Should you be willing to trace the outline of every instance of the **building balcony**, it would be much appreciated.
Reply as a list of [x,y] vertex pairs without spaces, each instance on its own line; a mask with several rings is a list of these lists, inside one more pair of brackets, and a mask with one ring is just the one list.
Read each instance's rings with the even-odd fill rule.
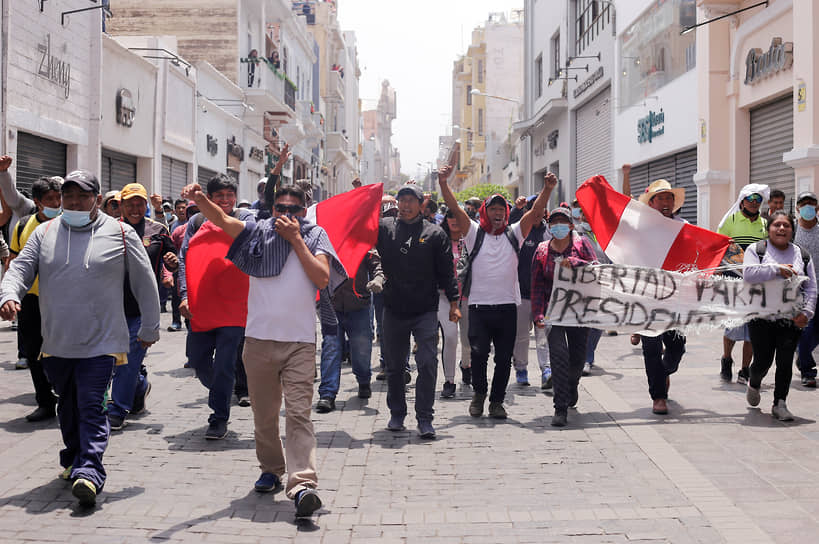
[[329,132],[326,137],[325,156],[336,165],[346,161],[352,167],[355,165],[351,154],[349,150],[349,142],[347,136],[340,132]]
[[344,82],[339,71],[330,71],[328,75],[324,99],[327,101],[336,102],[340,102],[344,100]]
[[241,58],[242,68],[242,81],[247,103],[252,106],[256,113],[267,112],[275,118],[280,118],[286,121],[295,119],[295,91],[282,72],[278,71],[265,58]]

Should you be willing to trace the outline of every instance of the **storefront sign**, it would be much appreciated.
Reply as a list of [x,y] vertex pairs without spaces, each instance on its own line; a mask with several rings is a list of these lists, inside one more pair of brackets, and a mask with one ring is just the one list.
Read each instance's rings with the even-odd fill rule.
[[44,43],[38,44],[37,48],[39,55],[39,65],[36,74],[50,81],[63,88],[65,98],[68,98],[70,93],[70,73],[71,65],[58,57],[51,54],[51,49],[50,34],[47,34]]
[[206,148],[209,153],[214,157],[218,152],[218,142],[216,138],[209,134],[206,137]]
[[806,109],[807,95],[806,86],[805,82],[800,80],[797,87],[797,94],[798,112],[804,112]]
[[574,89],[573,94],[574,98],[576,98],[582,94],[592,86],[592,85],[603,77],[603,67],[601,66],[585,80],[581,83]]
[[747,85],[752,85],[763,79],[780,71],[790,68],[793,62],[793,42],[787,42],[783,43],[781,38],[777,37],[772,39],[771,45],[768,51],[764,52],[758,48],[751,49],[746,58],[746,74],[744,82]]
[[237,145],[235,136],[233,136],[227,140],[227,153],[232,156],[236,158],[240,161],[244,161],[244,151],[241,145]]
[[559,131],[557,130],[552,130],[547,137],[548,142],[549,146],[549,149],[554,149],[557,147],[558,143]]
[[251,147],[250,151],[249,152],[249,157],[257,161],[263,161],[264,159],[264,150],[260,148],[255,147]]
[[117,91],[116,100],[116,123],[126,127],[132,127],[135,116],[135,107],[131,92],[127,89],[122,88]]
[[645,117],[637,120],[638,143],[652,142],[653,139],[664,134],[664,113],[662,108],[658,114],[652,111]]
[[542,156],[544,155],[546,151],[547,145],[546,139],[541,139],[537,146],[533,149],[533,153],[537,156]]

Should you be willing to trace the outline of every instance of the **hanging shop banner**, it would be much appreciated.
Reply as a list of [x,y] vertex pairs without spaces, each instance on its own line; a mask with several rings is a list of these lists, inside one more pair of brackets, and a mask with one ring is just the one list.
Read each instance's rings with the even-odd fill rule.
[[547,318],[554,325],[573,327],[589,327],[655,336],[667,330],[691,331],[734,326],[755,318],[791,318],[798,314],[803,303],[800,285],[807,277],[796,277],[752,284],[740,279],[699,272],[680,273],[654,268],[617,265],[591,265],[572,269],[557,265]]

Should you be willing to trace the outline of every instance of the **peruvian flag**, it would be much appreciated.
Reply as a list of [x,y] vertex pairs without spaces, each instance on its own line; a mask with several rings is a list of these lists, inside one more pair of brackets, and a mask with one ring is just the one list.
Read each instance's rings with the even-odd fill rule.
[[613,189],[602,176],[594,176],[586,181],[577,189],[576,197],[600,245],[614,263],[660,268],[675,271],[693,268],[707,269],[719,266],[731,239],[726,236],[680,221],[667,218],[656,210]]
[[308,208],[307,215],[308,220],[324,228],[348,276],[353,277],[358,269],[367,252],[375,246],[377,242],[383,184],[365,185],[320,202]]

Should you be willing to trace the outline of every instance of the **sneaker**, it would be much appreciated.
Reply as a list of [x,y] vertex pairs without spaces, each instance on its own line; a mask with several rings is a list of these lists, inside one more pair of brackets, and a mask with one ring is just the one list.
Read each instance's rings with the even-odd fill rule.
[[547,390],[552,388],[552,376],[551,369],[547,367],[547,368],[543,369],[541,379],[541,390]]
[[176,332],[181,331],[182,327],[180,323],[172,323],[167,329],[168,332]]
[[327,413],[331,412],[335,410],[335,402],[334,398],[326,397],[319,400],[316,405],[316,412],[321,413]]
[[406,385],[408,385],[410,384],[412,380],[412,376],[410,372],[411,371],[405,371],[404,376],[404,380]]
[[526,368],[521,370],[516,370],[516,381],[518,385],[525,386],[530,386],[528,379],[528,372]]
[[668,410],[667,403],[665,399],[655,399],[653,402],[652,413],[659,415],[664,415],[668,414]]
[[474,393],[469,408],[469,412],[470,416],[475,417],[479,417],[483,414],[483,410],[486,397],[486,394],[480,394]]
[[794,417],[788,410],[784,399],[780,399],[772,406],[772,414],[777,420],[782,421],[793,421]]
[[227,433],[227,421],[222,419],[218,419],[214,418],[209,424],[208,428],[205,434],[205,439],[210,440],[219,440],[224,439]]
[[502,402],[490,402],[489,406],[488,415],[490,418],[497,419],[507,419],[507,413],[504,407]]
[[816,388],[817,386],[817,382],[815,377],[803,377],[802,376],[801,381],[802,386],[809,388]]
[[586,362],[583,367],[582,374],[582,376],[589,376],[591,373],[593,364],[588,362]]
[[53,405],[49,407],[44,407],[40,406],[31,413],[25,416],[25,419],[30,422],[35,422],[44,421],[56,417],[56,411]]
[[567,424],[567,411],[556,411],[553,416],[551,422],[551,426],[558,427],[565,427]]
[[454,397],[456,392],[456,384],[449,382],[444,382],[442,390],[440,397],[445,399]]
[[737,384],[747,384],[749,379],[749,371],[747,367],[743,367],[738,371],[737,376]]
[[124,417],[115,415],[109,412],[108,417],[109,424],[112,431],[118,431],[123,429],[127,424]]
[[466,385],[471,385],[472,379],[471,367],[466,367],[468,368],[461,368],[462,378],[462,383]]
[[383,369],[377,373],[375,377],[376,380],[378,381],[382,381],[386,380],[386,373]]
[[750,406],[755,407],[759,405],[760,401],[760,391],[758,388],[754,388],[748,383],[746,391],[746,400]]
[[576,408],[577,404],[579,400],[579,393],[577,387],[574,387],[571,392],[570,396],[569,405],[570,408]]
[[142,413],[145,409],[145,401],[147,397],[151,391],[151,383],[146,381],[147,385],[145,391],[141,394],[136,394],[133,403],[133,407],[129,414],[136,415]]
[[252,404],[251,403],[249,395],[243,395],[239,397],[238,401],[238,405],[241,407],[248,407]]
[[281,484],[280,478],[274,474],[264,472],[254,484],[255,491],[262,493],[267,493],[279,488],[280,488]]
[[64,468],[64,470],[58,475],[59,479],[67,481],[71,479],[71,475],[73,467],[74,466],[71,466]]
[[733,362],[732,358],[728,357],[721,357],[721,366],[720,377],[722,381],[727,382],[732,382],[732,368]]
[[431,440],[436,438],[436,434],[431,422],[427,421],[419,421],[417,427],[417,432],[421,438]]
[[28,360],[25,358],[20,358],[15,364],[15,369],[20,370],[28,369],[29,367]]
[[387,429],[390,431],[395,432],[405,431],[404,420],[404,416],[392,415],[387,425]]
[[297,493],[294,500],[296,509],[296,517],[307,517],[311,515],[323,505],[315,490],[308,488],[302,490]]
[[371,398],[372,394],[371,387],[370,383],[362,383],[364,384],[359,384],[358,389],[358,398],[362,399],[366,399]]
[[97,492],[94,484],[89,480],[82,478],[78,478],[72,486],[72,494],[78,499],[81,506],[91,506],[95,505]]

